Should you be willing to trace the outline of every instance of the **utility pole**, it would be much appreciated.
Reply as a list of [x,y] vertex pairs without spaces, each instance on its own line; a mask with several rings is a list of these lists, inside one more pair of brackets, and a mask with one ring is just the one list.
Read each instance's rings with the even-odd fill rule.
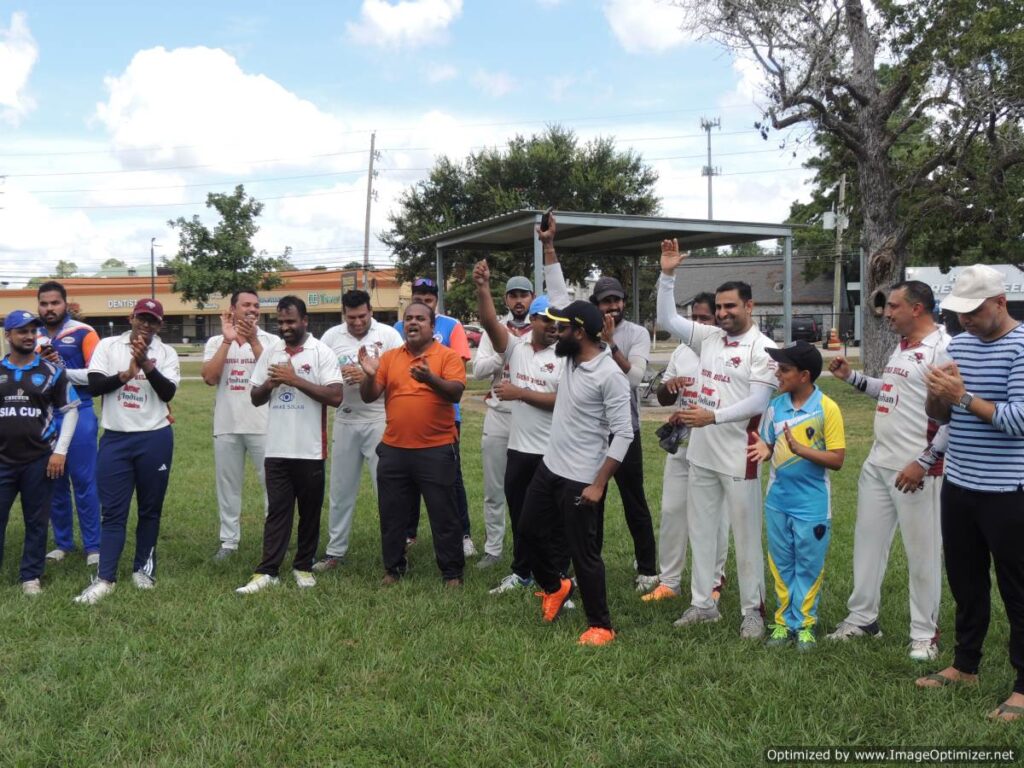
[[155,237],[151,237],[151,281],[151,298],[155,299],[155,279],[156,275],[155,260]]
[[713,219],[712,195],[712,180],[714,176],[721,174],[721,168],[716,168],[712,166],[711,128],[721,128],[720,119],[707,120],[702,117],[700,120],[700,128],[707,133],[707,164],[702,169],[702,176],[706,176],[708,180],[708,220]]
[[371,211],[371,207],[375,194],[373,187],[373,183],[376,173],[374,170],[374,164],[377,154],[375,148],[375,130],[371,135],[368,176],[366,208],[364,235],[364,245],[363,290],[368,290],[369,252]]
[[845,196],[846,176],[844,172],[841,176],[838,188],[838,200],[836,214],[836,237],[834,267],[833,306],[833,320],[832,329],[838,333],[841,315],[842,271],[842,237],[848,221],[845,208]]

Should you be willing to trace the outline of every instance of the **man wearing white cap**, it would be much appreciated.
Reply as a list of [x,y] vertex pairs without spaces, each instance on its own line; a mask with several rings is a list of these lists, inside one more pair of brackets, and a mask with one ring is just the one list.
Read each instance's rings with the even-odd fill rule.
[[[505,526],[505,507],[504,480],[510,430],[511,404],[501,399],[495,391],[502,381],[507,379],[507,364],[503,355],[496,352],[489,334],[485,333],[481,339],[473,364],[473,379],[491,379],[491,387],[484,401],[487,406],[481,442],[483,463],[485,540],[484,554],[477,563],[478,568],[485,569],[496,565],[502,557]],[[529,309],[534,297],[532,282],[524,276],[514,276],[506,282],[505,303],[509,313],[498,320],[507,333],[515,337],[525,336],[531,332]]]
[[901,337],[878,379],[853,370],[841,355],[832,360],[829,371],[877,401],[874,420],[875,441],[860,472],[854,545],[854,588],[848,602],[849,614],[827,638],[831,640],[881,636],[878,620],[883,579],[895,530],[899,526],[908,564],[910,605],[910,658],[919,661],[935,660],[938,653],[938,620],[941,596],[941,536],[939,518],[939,497],[942,485],[942,454],[945,450],[946,430],[927,418],[924,407],[927,393],[926,375],[931,366],[948,362],[946,348],[951,338],[933,319],[934,297],[930,286],[919,281],[904,281],[890,288],[884,313],[890,327]]
[[946,455],[946,476],[941,495],[942,535],[947,577],[956,605],[956,645],[952,664],[939,672],[916,680],[919,687],[934,688],[975,683],[991,613],[990,567],[992,563],[1010,627],[1010,661],[1017,673],[1012,694],[988,717],[1006,722],[1024,717],[1024,328],[1008,313],[1003,274],[983,264],[964,269],[941,309],[956,312],[964,331],[951,341],[947,350],[953,362],[929,371],[927,411],[932,418],[949,424],[949,446]]

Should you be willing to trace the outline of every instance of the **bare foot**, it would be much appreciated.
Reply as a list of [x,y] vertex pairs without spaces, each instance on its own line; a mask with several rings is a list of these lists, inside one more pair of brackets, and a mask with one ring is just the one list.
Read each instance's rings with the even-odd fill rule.
[[951,685],[977,684],[978,678],[977,674],[970,674],[962,673],[954,667],[950,666],[936,673],[919,678],[915,681],[915,685],[920,688],[939,688]]
[[1012,722],[1024,718],[1024,694],[1017,693],[1015,692],[995,710],[991,712],[987,715],[988,719],[995,721],[1006,722]]

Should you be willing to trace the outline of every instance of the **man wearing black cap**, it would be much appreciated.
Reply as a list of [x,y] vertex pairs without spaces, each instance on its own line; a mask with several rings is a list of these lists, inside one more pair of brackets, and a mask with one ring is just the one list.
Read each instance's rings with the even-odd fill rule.
[[521,531],[529,552],[533,576],[542,589],[542,616],[545,621],[555,621],[573,592],[573,582],[559,574],[557,546],[551,532],[563,525],[590,628],[579,637],[581,645],[603,645],[615,639],[607,604],[604,563],[601,558],[600,535],[601,503],[609,480],[624,458],[634,437],[629,410],[629,382],[599,337],[604,324],[601,313],[592,303],[578,300],[561,309],[549,309],[546,314],[557,323],[556,355],[567,359],[557,390],[548,445],[528,490],[521,521]]
[[[78,397],[69,381],[64,368],[39,356],[35,351],[36,337],[41,321],[29,311],[17,310],[5,317],[4,331],[10,351],[0,363],[0,560],[2,555],[8,517],[15,498],[20,494],[24,523],[25,536],[19,576],[24,594],[37,596],[41,591],[40,579],[44,566],[50,501],[53,491],[53,480],[64,475],[66,457],[78,420]],[[58,411],[65,415],[59,427],[56,419]]]
[[639,592],[647,592],[657,584],[656,546],[652,519],[645,495],[638,397],[637,390],[644,377],[650,354],[651,340],[646,328],[624,319],[625,293],[619,279],[603,275],[596,283],[591,300],[603,314],[602,338],[608,345],[613,360],[627,377],[631,394],[630,407],[634,435],[628,451],[614,477],[621,497],[627,525],[633,540],[637,571],[636,587]]

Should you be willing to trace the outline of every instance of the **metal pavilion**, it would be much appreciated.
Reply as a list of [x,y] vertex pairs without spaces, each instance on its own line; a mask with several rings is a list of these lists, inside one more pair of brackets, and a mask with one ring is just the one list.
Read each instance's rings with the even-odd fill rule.
[[[642,253],[659,252],[661,240],[675,238],[684,250],[777,239],[784,241],[784,331],[787,344],[791,338],[792,298],[792,253],[793,225],[576,212],[554,210],[558,229],[557,246],[560,253],[579,255],[591,254],[606,258],[628,258],[632,261],[634,319],[639,320],[639,261]],[[535,235],[535,227],[539,225],[543,210],[520,210],[465,225],[425,238],[423,242],[434,243],[436,250],[436,274],[439,292],[439,309],[443,310],[445,275],[444,252],[449,249],[472,251],[533,251],[534,286],[543,287],[542,247]]]

